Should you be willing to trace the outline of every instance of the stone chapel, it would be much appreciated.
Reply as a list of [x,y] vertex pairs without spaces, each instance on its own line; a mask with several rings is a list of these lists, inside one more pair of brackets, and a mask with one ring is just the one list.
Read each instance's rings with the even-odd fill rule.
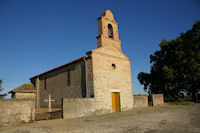
[[31,82],[36,88],[36,108],[42,108],[47,107],[47,103],[44,102],[44,99],[48,99],[49,93],[55,101],[51,103],[53,108],[61,107],[62,102],[61,98],[94,98],[94,110],[97,111],[111,112],[116,111],[123,111],[129,109],[133,107],[133,97],[131,75],[130,63],[130,59],[122,52],[121,47],[121,41],[119,40],[118,25],[114,18],[113,14],[110,10],[106,10],[101,16],[98,20],[98,29],[97,44],[98,48],[95,49],[86,53],[86,55],[80,58],[53,69],[32,77],[30,78]]

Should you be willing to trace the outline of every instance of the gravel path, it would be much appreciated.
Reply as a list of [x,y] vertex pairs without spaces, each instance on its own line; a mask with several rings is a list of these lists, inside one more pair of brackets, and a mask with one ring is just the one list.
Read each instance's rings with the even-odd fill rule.
[[106,132],[113,133],[200,133],[200,104],[193,105],[181,105],[173,106],[157,107],[137,108],[124,112],[119,112],[100,116],[82,117],[82,118],[66,120],[62,119],[56,120],[40,121],[34,122],[30,124],[24,124],[16,126],[8,127],[0,127],[0,132],[3,133],[64,133],[108,133]]

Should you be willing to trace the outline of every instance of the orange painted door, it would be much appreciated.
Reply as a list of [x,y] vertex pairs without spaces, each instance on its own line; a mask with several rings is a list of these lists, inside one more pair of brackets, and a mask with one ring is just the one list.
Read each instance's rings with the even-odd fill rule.
[[112,92],[112,109],[113,111],[117,111],[120,112],[120,96],[119,92]]

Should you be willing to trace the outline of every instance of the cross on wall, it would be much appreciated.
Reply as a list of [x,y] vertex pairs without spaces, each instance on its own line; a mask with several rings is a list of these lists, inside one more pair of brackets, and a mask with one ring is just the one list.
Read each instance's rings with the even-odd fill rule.
[[44,102],[48,102],[49,110],[49,112],[52,112],[51,103],[52,101],[56,101],[51,98],[51,94],[49,94],[48,100],[45,100],[44,98]]

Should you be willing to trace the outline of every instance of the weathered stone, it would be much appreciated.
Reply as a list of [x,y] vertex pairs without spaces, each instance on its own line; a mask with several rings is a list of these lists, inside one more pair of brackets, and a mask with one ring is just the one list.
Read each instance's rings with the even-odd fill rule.
[[[98,48],[94,50],[91,51],[90,55],[92,58],[93,81],[94,92],[95,104],[95,112],[112,112],[112,99],[111,95],[112,91],[116,91],[117,90],[120,94],[120,99],[121,111],[123,111],[129,109],[133,107],[132,82],[131,79],[130,60],[121,50],[121,41],[119,40],[118,31],[118,25],[116,21],[114,20],[114,16],[110,10],[106,10],[98,20],[99,28],[99,35],[97,38]],[[113,28],[113,38],[109,38],[108,33],[108,24],[111,24]]]
[[164,105],[164,103],[163,94],[152,94],[153,107],[154,106],[159,106]]
[[133,106],[136,107],[148,107],[148,99],[147,95],[133,95]]
[[1,107],[0,108],[0,126],[5,125],[15,124],[24,122],[28,122],[34,120],[35,118],[35,102],[34,100],[16,99],[1,99],[0,102]]
[[13,96],[13,98],[22,99],[35,99],[35,93],[15,93]]
[[79,98],[66,98],[68,99],[63,99],[63,115],[64,119],[76,118],[82,116],[90,115],[94,113],[94,99],[92,98],[83,98],[85,99]]
[[[55,108],[61,108],[61,99],[64,98],[80,98],[84,97],[82,92],[86,92],[85,97],[94,97],[92,78],[93,78],[92,71],[91,62],[91,58],[86,58],[88,59],[80,59],[80,61],[76,62],[60,67],[59,69],[53,70],[44,74],[39,75],[39,78],[32,78],[31,80],[34,85],[35,83],[35,87],[37,91],[37,108],[48,108],[48,104],[43,99],[47,99],[49,94],[51,94],[52,98],[56,101],[52,102],[52,107]],[[68,78],[70,78],[70,83],[68,83]],[[68,76],[68,73],[70,73],[70,76]]]

